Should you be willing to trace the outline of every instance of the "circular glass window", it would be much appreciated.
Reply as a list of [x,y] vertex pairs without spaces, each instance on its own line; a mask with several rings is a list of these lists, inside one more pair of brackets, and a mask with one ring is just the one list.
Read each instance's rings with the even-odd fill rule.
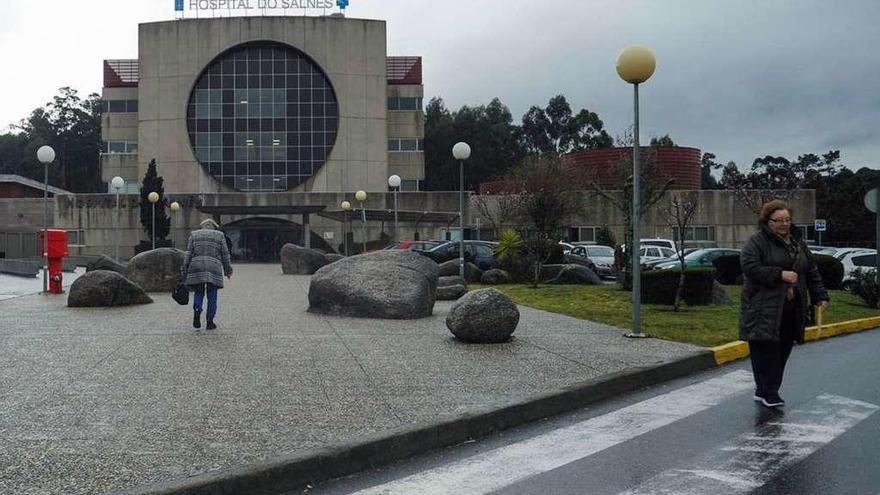
[[338,106],[335,93],[326,74],[302,52],[283,44],[271,42],[258,42],[241,45],[226,52],[214,60],[201,74],[190,96],[187,113],[188,134],[197,159],[209,174],[228,186],[241,191],[286,191],[304,182],[323,166],[335,142],[338,128]]

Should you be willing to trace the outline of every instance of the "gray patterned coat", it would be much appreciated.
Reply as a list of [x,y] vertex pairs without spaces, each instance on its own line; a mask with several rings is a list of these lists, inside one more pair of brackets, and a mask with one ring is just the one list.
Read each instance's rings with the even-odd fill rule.
[[223,232],[208,228],[204,228],[192,232],[188,242],[187,255],[181,267],[181,277],[185,285],[191,288],[207,283],[212,284],[217,287],[223,287],[223,276],[232,274],[232,270],[230,255]]

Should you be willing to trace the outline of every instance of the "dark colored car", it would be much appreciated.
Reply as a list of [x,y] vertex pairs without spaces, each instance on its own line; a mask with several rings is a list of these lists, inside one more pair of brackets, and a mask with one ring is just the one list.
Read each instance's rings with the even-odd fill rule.
[[[495,262],[494,253],[494,249],[497,243],[488,241],[464,240],[465,253],[464,254],[465,260],[474,264],[483,271],[493,268]],[[432,259],[438,263],[441,263],[459,258],[459,241],[448,241],[427,251],[417,251],[420,253]]]
[[425,240],[404,240],[390,245],[384,248],[385,250],[396,249],[416,251],[428,251],[446,242],[447,241]]

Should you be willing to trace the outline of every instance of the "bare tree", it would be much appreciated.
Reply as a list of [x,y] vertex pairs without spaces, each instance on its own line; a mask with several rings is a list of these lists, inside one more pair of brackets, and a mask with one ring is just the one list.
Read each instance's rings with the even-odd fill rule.
[[[615,208],[620,211],[624,218],[624,243],[623,258],[621,265],[624,273],[617,279],[626,290],[631,290],[632,262],[637,262],[638,256],[631,253],[638,253],[638,247],[634,248],[634,241],[632,237],[633,212],[632,205],[633,191],[632,152],[623,155],[614,165],[611,169],[604,172],[611,183],[621,184],[623,187],[619,195],[617,190],[604,189],[600,186],[596,177],[591,178],[590,184],[595,193],[603,197]],[[670,179],[664,180],[658,170],[655,150],[648,148],[643,148],[640,153],[640,172],[642,189],[639,215],[642,219],[652,206],[659,202],[671,187],[674,180]],[[617,140],[620,145],[620,139],[627,139],[627,135]]]
[[512,170],[508,177],[517,194],[512,197],[516,199],[510,212],[526,221],[519,229],[530,266],[533,270],[532,286],[536,288],[540,280],[543,266],[557,249],[565,219],[580,211],[583,207],[582,194],[578,194],[581,182],[571,168],[565,166],[559,157],[536,157],[532,156],[526,158]]
[[684,242],[687,236],[687,230],[698,209],[698,200],[696,195],[691,193],[682,193],[678,195],[673,195],[671,203],[660,211],[667,224],[674,230],[674,240],[678,249],[677,257],[680,263],[680,275],[676,290],[674,302],[674,311],[678,312],[680,308],[681,298],[685,281],[685,267],[686,267],[684,250],[685,246]]
[[515,213],[515,207],[519,201],[518,194],[514,192],[504,191],[496,195],[481,194],[474,196],[474,203],[480,215],[489,225],[492,230],[495,239],[500,238],[501,232],[514,221]]

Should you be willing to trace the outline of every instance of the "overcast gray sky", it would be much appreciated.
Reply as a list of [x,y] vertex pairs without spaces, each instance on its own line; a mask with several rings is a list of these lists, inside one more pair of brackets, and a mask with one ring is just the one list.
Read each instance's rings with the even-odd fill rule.
[[[545,105],[551,96],[564,93],[575,110],[585,107],[599,114],[611,135],[621,134],[632,121],[632,89],[618,78],[613,65],[621,48],[633,44],[645,44],[653,49],[659,65],[652,79],[641,86],[642,140],[668,133],[679,144],[713,152],[722,161],[734,160],[744,168],[757,156],[778,155],[794,158],[799,154],[839,149],[847,166],[880,168],[880,0],[577,0],[350,0],[348,16],[387,20],[389,55],[423,55],[426,98],[442,95],[449,108],[486,103],[496,96],[509,106],[517,122],[530,105]],[[2,0],[0,19],[0,102],[0,127],[17,121],[50,99],[61,86],[70,85],[85,94],[101,91],[103,58],[136,58],[138,22],[173,19],[173,0]]]

